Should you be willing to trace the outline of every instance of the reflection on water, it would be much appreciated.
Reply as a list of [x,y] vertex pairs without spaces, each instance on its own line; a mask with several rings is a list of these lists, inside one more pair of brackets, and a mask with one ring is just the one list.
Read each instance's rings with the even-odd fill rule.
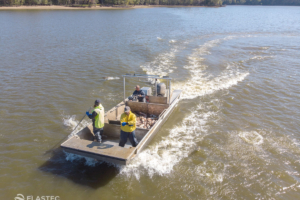
[[[44,172],[52,174],[56,176],[61,176],[68,179],[77,184],[90,187],[90,188],[95,189],[102,187],[108,184],[118,173],[118,169],[106,163],[98,163],[97,166],[95,160],[93,164],[88,165],[84,163],[87,162],[93,163],[92,159],[85,161],[82,157],[73,158],[77,155],[71,156],[70,154],[66,156],[61,150],[55,153],[51,158],[41,165],[38,169]],[[66,162],[66,158],[69,162]]]

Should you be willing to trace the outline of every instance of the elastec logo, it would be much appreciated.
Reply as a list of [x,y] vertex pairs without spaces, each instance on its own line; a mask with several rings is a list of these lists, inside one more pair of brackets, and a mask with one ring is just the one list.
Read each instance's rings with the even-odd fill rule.
[[24,195],[20,194],[17,194],[17,197],[14,198],[14,200],[25,200]]
[[13,199],[16,200],[60,200],[60,197],[58,196],[39,196],[33,197],[35,196],[31,195],[25,197],[25,196],[21,194],[17,194],[17,196]]

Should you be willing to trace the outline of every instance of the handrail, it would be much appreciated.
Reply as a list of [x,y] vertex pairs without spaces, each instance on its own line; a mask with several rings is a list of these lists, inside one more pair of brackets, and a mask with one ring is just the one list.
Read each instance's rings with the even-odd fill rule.
[[122,77],[126,77],[137,78],[147,78],[162,79],[167,80],[171,80],[173,79],[165,76],[161,77],[158,75],[145,75],[135,74],[133,75],[129,74],[125,74],[127,75],[122,75]]
[[167,109],[164,109],[160,115],[159,116],[158,118],[159,120],[162,116],[163,119],[162,115],[166,112]]
[[[173,79],[168,76],[165,76],[161,77],[158,75],[150,75],[144,74],[146,75],[136,74],[133,75],[129,74],[125,74],[127,75],[122,75],[123,79],[123,83],[124,97],[124,103],[126,100],[125,94],[126,92],[125,81],[126,77],[135,78],[149,78],[147,79],[151,78],[155,79],[155,85],[156,95],[154,96],[157,96],[157,79],[161,79],[168,80],[169,86],[169,102],[171,97],[170,94],[171,96],[171,80]],[[170,101],[169,104],[170,106]]]

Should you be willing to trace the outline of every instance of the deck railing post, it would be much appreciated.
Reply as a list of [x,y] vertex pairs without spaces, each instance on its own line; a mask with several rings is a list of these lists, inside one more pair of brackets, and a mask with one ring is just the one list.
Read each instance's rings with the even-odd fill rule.
[[156,93],[155,91],[156,95],[154,96],[157,96],[157,79],[155,77],[155,89]]
[[170,96],[171,98],[171,80],[169,80],[169,106],[171,102]]
[[125,76],[123,76],[123,80],[124,90],[124,104],[125,102],[125,98],[126,100],[125,95]]

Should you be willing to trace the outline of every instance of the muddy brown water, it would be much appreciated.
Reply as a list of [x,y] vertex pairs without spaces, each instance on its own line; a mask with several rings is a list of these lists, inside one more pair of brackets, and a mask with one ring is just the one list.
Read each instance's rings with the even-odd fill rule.
[[[0,143],[0,199],[13,199],[19,194],[26,196],[59,196],[61,200],[70,199],[267,199],[300,199],[300,108],[299,104],[300,92],[300,7],[228,6],[223,8],[161,8],[122,10],[38,10],[0,11]],[[71,134],[72,130],[95,99],[99,98],[107,111],[123,99],[123,89],[121,75],[126,73],[153,74],[168,75],[173,78],[173,89],[183,89],[182,99],[169,119],[148,147],[127,167],[115,166],[67,154],[58,149],[52,154],[42,155],[63,138]],[[134,85],[151,86],[150,82],[131,80],[127,82],[127,95],[134,91]],[[86,118],[80,128],[89,122]]]

